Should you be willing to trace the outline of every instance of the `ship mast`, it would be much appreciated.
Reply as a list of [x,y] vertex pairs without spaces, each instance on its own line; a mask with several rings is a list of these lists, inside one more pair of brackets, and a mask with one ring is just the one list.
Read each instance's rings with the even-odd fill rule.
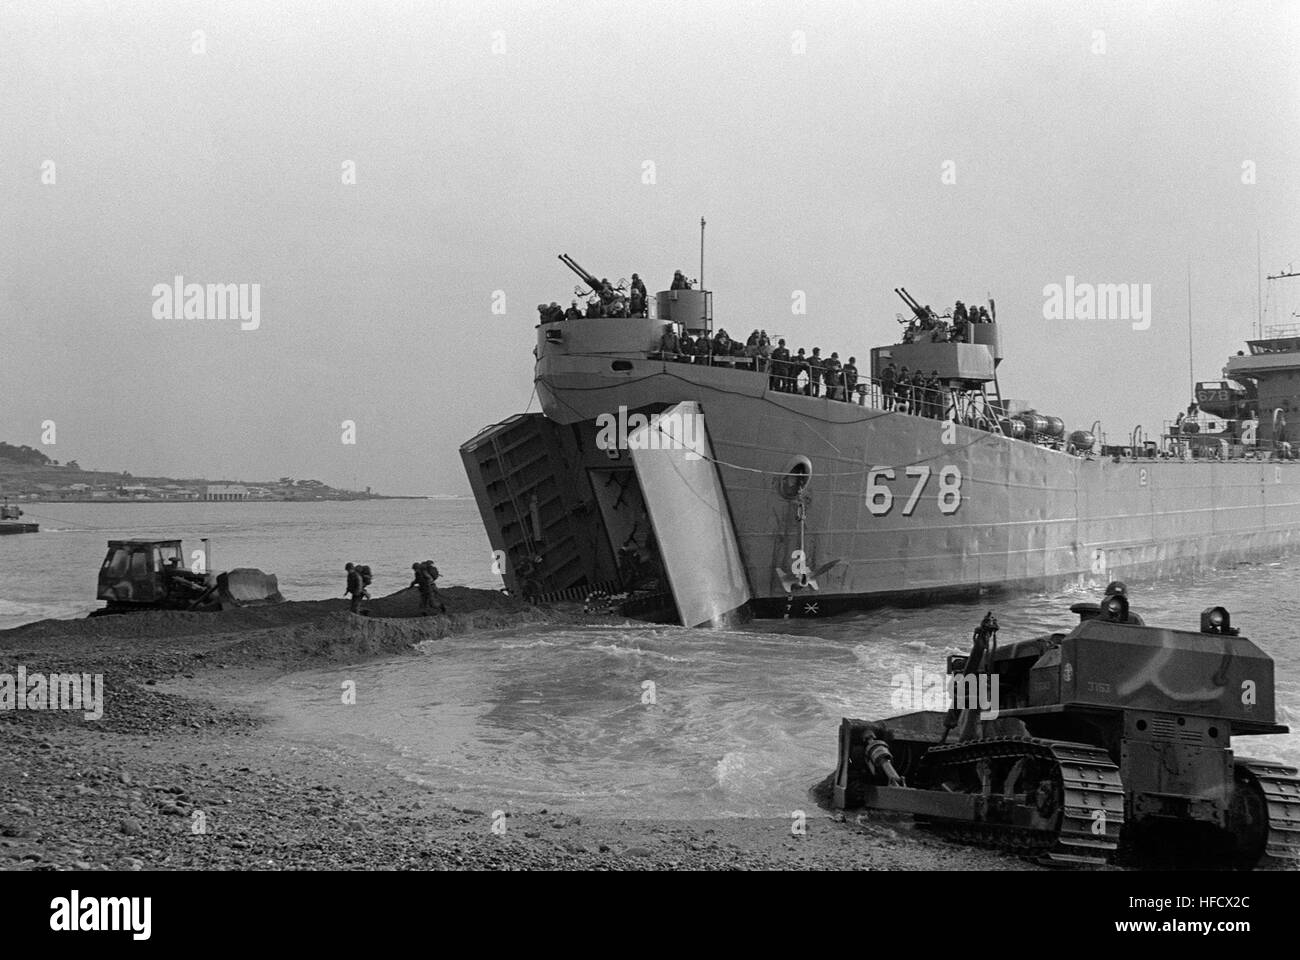
[[706,221],[702,215],[700,222],[701,230],[700,253],[699,287],[700,291],[705,289],[704,280],[704,236]]
[[1192,307],[1190,257],[1187,262],[1187,302],[1188,324],[1189,372],[1190,391],[1193,399],[1196,395],[1196,381],[1193,354]]
[[1257,311],[1255,335],[1258,340],[1262,334],[1262,320],[1263,316],[1262,305],[1262,285],[1263,281],[1261,247],[1260,233],[1257,229]]
[[[1300,277],[1300,273],[1289,269],[1285,271],[1281,271],[1275,275],[1269,275],[1264,278],[1270,282],[1284,279]],[[1262,312],[1261,314],[1261,324],[1260,337],[1264,335],[1262,320]],[[1284,327],[1289,325],[1278,325]]]

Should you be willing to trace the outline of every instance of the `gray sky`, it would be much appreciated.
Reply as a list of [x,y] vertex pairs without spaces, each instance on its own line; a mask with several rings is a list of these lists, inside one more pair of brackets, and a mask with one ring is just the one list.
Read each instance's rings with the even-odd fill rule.
[[[58,424],[52,458],[141,473],[258,479],[289,474],[396,493],[468,492],[456,447],[478,429],[529,405],[536,302],[569,299],[575,279],[554,257],[564,251],[601,276],[642,275],[652,291],[666,287],[674,267],[698,272],[698,218],[709,219],[706,273],[718,323],[741,335],[760,325],[798,345],[859,356],[897,336],[898,284],[935,307],[993,294],[1003,326],[1002,391],[1083,427],[1099,417],[1113,437],[1172,416],[1188,401],[1186,269],[1191,262],[1197,379],[1211,379],[1249,333],[1256,314],[1256,231],[1268,274],[1300,261],[1300,4],[1292,3],[546,3],[174,2],[107,4],[0,3],[0,439],[39,446],[42,420]],[[1121,321],[1046,321],[1043,288],[1070,275],[1082,282],[1152,284],[1153,325],[1142,332]],[[261,284],[260,329],[241,332],[237,320],[155,320],[152,289],[179,274],[188,282]],[[1300,306],[1300,280],[1272,284],[1278,321]],[[341,444],[342,420],[357,422],[357,445]],[[807,293],[807,315],[790,313],[795,290]],[[506,292],[506,315],[490,312],[495,290]],[[355,162],[356,184],[342,183],[343,162]]]

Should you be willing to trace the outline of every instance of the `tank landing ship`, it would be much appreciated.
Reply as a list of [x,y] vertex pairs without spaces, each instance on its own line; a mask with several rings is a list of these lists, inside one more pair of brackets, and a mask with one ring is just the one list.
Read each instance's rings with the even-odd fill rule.
[[[658,584],[677,620],[690,627],[742,608],[759,617],[815,617],[867,606],[977,597],[995,589],[1047,590],[1085,579],[1173,577],[1223,563],[1276,556],[1300,546],[1300,472],[1285,425],[1300,413],[1300,334],[1271,328],[1199,391],[1207,410],[1147,436],[1127,423],[1111,438],[1088,418],[1072,423],[1001,394],[1004,331],[1016,321],[991,307],[974,324],[940,316],[899,287],[912,316],[898,342],[869,349],[833,344],[862,365],[854,390],[828,397],[791,366],[772,367],[736,340],[724,347],[709,290],[672,288],[650,296],[648,315],[545,320],[536,326],[535,383],[542,410],[486,427],[462,445],[461,453],[496,560],[494,566],[514,593],[539,600],[573,599]],[[892,365],[928,374],[921,401],[912,386],[901,396],[880,378]],[[694,350],[673,350],[665,331],[695,338]],[[731,325],[742,334],[767,320],[740,315]],[[578,275],[619,303],[594,273]],[[1084,363],[1104,368],[1107,344]],[[1081,402],[1096,385],[1080,381]]]
[[1201,614],[1201,633],[1146,626],[1130,609],[1121,584],[1114,584],[1102,602],[1074,604],[1081,621],[1071,632],[998,645],[996,620],[990,613],[976,630],[970,655],[949,657],[947,674],[956,710],[916,712],[879,721],[842,720],[830,803],[840,809],[864,808],[906,813],[957,839],[1033,853],[1059,863],[1102,864],[1120,852],[1140,856],[1176,831],[1196,839],[1184,848],[1206,853],[1214,863],[1244,868],[1272,862],[1294,866],[1300,853],[1300,780],[1294,767],[1235,756],[1231,737],[1288,733],[1274,721],[1274,661],[1231,626],[1229,612],[1218,606]]

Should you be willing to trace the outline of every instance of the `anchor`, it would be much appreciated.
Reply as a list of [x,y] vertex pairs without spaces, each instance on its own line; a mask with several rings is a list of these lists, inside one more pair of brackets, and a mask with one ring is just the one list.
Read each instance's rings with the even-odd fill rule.
[[[807,503],[801,498],[796,505],[796,517],[799,523],[799,547],[792,555],[791,569],[789,573],[779,566],[774,569],[786,593],[786,604],[783,618],[788,619],[794,603],[796,591],[810,590],[819,591],[820,587],[817,578],[842,561],[838,557],[810,571],[807,552],[805,548],[806,516]],[[813,603],[805,606],[805,612],[818,613],[818,605]]]

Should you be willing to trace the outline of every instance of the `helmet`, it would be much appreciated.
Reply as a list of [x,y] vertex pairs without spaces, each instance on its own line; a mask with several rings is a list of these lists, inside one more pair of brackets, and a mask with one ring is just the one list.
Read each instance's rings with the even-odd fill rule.
[[413,562],[411,566],[413,570],[418,570],[420,567],[420,563],[418,562]]
[[1105,596],[1118,595],[1123,596],[1127,596],[1127,587],[1122,581],[1112,581],[1105,587]]

